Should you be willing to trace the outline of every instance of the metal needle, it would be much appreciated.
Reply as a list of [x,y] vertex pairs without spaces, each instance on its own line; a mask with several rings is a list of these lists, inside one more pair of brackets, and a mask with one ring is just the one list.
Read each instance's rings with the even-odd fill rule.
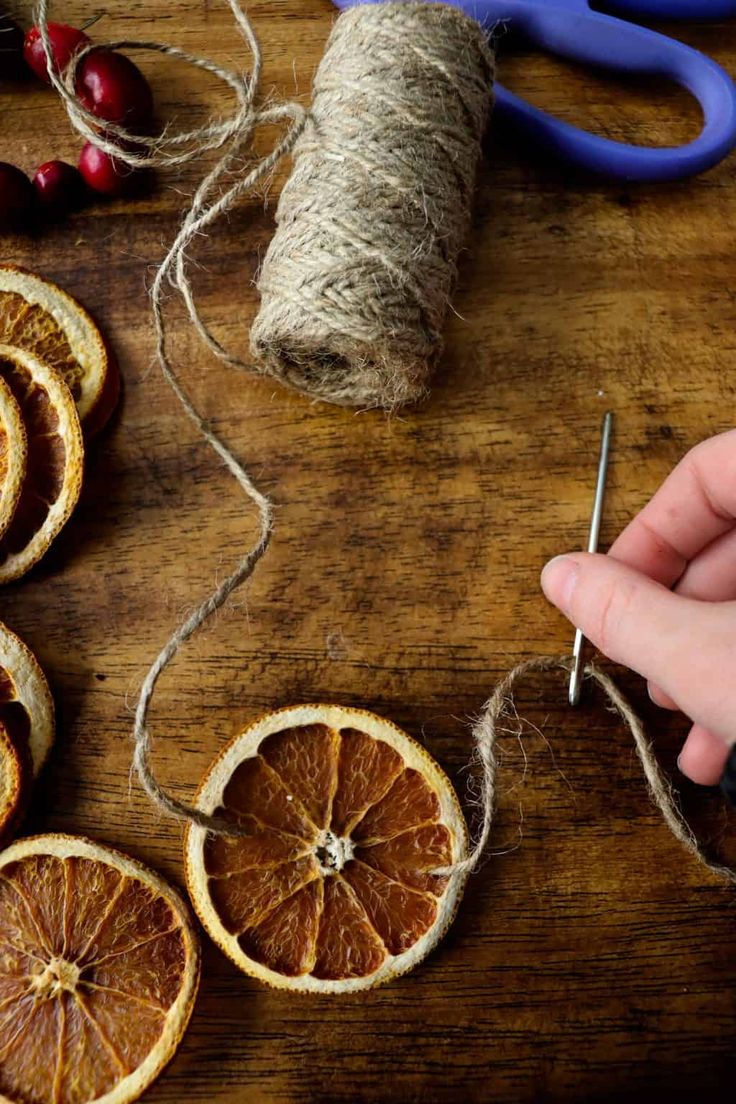
[[[606,483],[613,421],[613,413],[609,411],[605,415],[603,421],[597,479],[587,549],[588,553],[595,553],[598,548]],[[584,661],[583,655],[585,639],[579,628],[575,635],[573,651],[573,665],[569,685],[569,704],[575,708],[579,703],[581,692]]]

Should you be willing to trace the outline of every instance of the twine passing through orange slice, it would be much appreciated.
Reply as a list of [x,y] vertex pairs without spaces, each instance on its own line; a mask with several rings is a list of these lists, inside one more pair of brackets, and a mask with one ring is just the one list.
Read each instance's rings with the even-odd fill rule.
[[53,744],[55,731],[55,713],[53,699],[45,676],[36,658],[27,646],[0,621],[0,721],[22,754],[27,751],[34,777],[38,775],[46,760]]
[[27,437],[20,408],[7,384],[0,378],[0,537],[7,530],[17,506],[26,472],[27,458]]
[[107,1104],[126,1104],[137,1099],[170,1059],[180,1043],[192,1009],[199,978],[199,944],[182,900],[159,876],[122,854],[82,838],[47,834],[18,841],[0,854],[0,1099],[13,1104],[82,1104],[101,1099]]
[[0,540],[0,583],[8,582],[23,575],[41,558],[72,512],[81,492],[84,455],[79,418],[70,392],[59,373],[48,364],[26,350],[0,344],[0,376],[10,388],[23,416],[28,443],[27,471],[18,502],[8,529]]
[[6,840],[16,826],[25,808],[31,781],[30,761],[27,750],[20,747],[15,743],[4,726],[0,723],[0,840]]
[[207,813],[219,812],[250,831],[246,837],[212,836],[190,823],[185,838],[186,881],[197,914],[211,937],[243,971],[271,985],[296,991],[346,993],[386,982],[417,965],[440,940],[454,916],[464,877],[435,872],[465,857],[468,830],[450,781],[423,747],[394,725],[366,711],[326,705],[307,705],[271,712],[232,741],[210,768],[198,792],[198,806]]
[[74,398],[85,433],[90,435],[100,430],[114,409],[119,393],[119,371],[98,328],[86,310],[71,296],[56,284],[32,272],[13,265],[0,265],[0,343],[17,346],[29,351],[61,373]]

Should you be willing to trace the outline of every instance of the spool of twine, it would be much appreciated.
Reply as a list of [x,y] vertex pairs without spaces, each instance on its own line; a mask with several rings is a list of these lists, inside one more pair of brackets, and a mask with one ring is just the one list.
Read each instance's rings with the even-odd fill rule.
[[455,8],[436,3],[380,3],[355,7],[338,18],[314,80],[310,123],[295,146],[293,172],[283,190],[276,215],[277,227],[257,282],[263,302],[251,332],[251,350],[263,371],[305,394],[343,405],[394,408],[421,397],[442,347],[442,332],[460,250],[467,234],[482,137],[491,108],[494,59],[486,34],[478,23]]

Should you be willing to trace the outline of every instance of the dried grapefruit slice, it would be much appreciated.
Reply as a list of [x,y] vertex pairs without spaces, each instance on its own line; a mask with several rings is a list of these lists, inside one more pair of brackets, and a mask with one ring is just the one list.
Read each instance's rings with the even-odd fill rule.
[[212,938],[243,971],[278,988],[316,992],[350,992],[388,981],[419,963],[442,937],[452,919],[465,880],[461,874],[443,875],[436,871],[465,857],[468,831],[450,781],[424,749],[396,726],[366,711],[323,705],[307,705],[271,712],[232,741],[210,768],[199,790],[198,804],[204,811],[229,816],[249,833],[244,837],[212,836],[196,826],[188,826],[185,841],[187,885],[197,914]]
[[160,877],[125,855],[79,837],[52,834],[20,840],[0,854],[0,1098],[13,1104],[83,1104],[95,1100],[121,1104],[136,1100],[175,1053],[191,1013],[199,978],[199,944],[182,900]]
[[84,455],[81,430],[76,408],[68,388],[57,371],[26,350],[0,343],[0,376],[9,387],[20,407],[25,424],[28,441],[27,471],[18,502],[8,529],[0,540],[0,584],[24,575],[43,555],[74,509],[81,491]]
[[16,746],[22,751],[26,748],[30,759],[33,776],[38,775],[46,760],[53,743],[55,730],[55,713],[53,700],[46,678],[33,653],[16,635],[0,622],[0,723],[5,727]]
[[117,367],[98,328],[86,310],[62,288],[41,276],[14,265],[0,265],[0,343],[15,345],[28,350],[60,372],[74,397],[85,432],[91,434],[100,430],[114,409],[119,393],[119,375]]
[[20,818],[25,807],[30,781],[29,759],[26,751],[15,744],[5,727],[0,724],[0,840],[5,840],[10,834]]
[[27,456],[27,438],[20,408],[7,384],[0,379],[0,537],[7,529],[17,506],[26,472]]

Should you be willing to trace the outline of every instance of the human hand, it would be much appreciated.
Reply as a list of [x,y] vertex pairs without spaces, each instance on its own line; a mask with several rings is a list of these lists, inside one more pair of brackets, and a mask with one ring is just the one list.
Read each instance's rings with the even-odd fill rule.
[[657,705],[683,711],[693,722],[678,761],[681,771],[695,782],[711,786],[719,782],[731,747],[736,741],[736,431],[730,431],[699,444],[681,461],[646,506],[625,529],[605,556],[574,552],[551,560],[542,571],[542,587],[547,598],[610,659],[628,666],[649,680],[649,693]]

